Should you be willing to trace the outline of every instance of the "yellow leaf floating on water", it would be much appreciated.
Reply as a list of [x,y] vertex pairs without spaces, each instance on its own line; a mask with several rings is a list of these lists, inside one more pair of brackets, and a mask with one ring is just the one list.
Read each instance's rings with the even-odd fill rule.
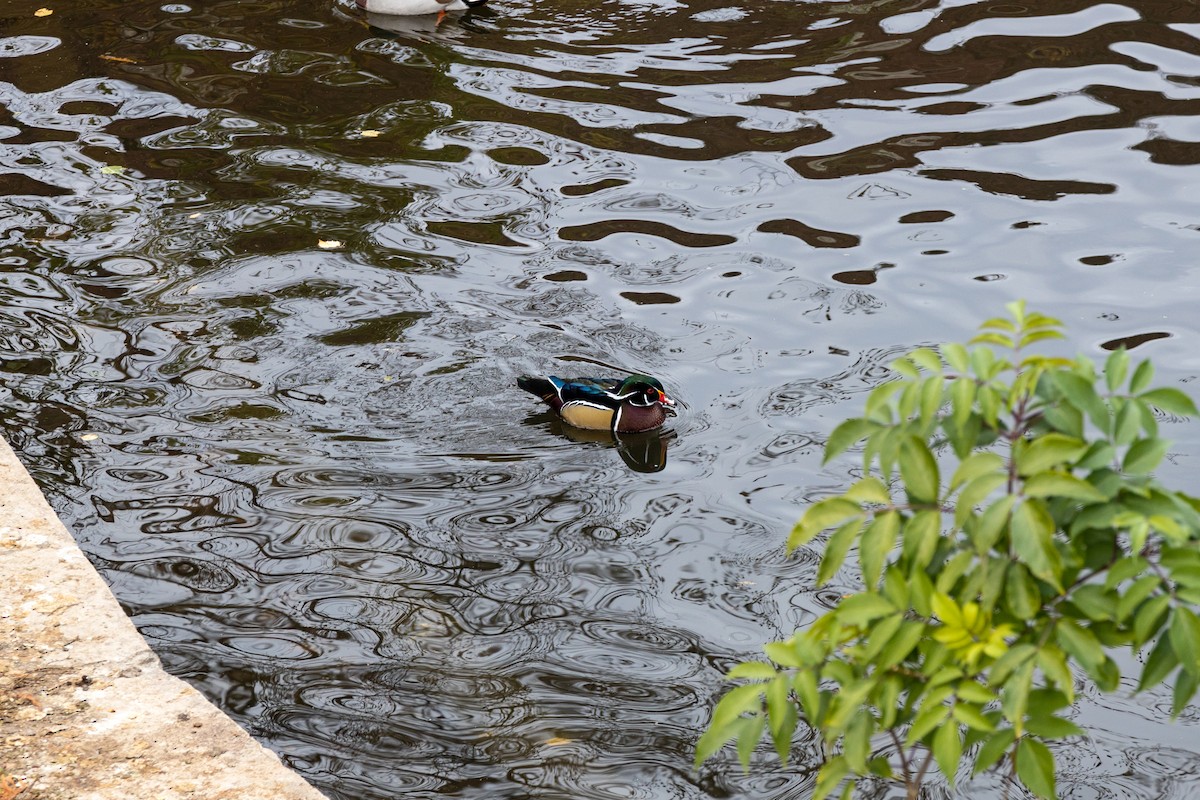
[[99,438],[99,435],[94,433],[88,433],[80,436],[81,440],[86,442],[95,440]]
[[573,743],[572,739],[560,737],[552,737],[544,742],[542,746],[560,746]]
[[138,62],[131,58],[124,57],[105,54],[101,54],[99,57],[104,60],[106,60],[120,63],[137,64]]
[[325,249],[338,249],[344,247],[344,242],[337,240],[318,240],[318,247]]
[[101,168],[100,172],[103,174],[120,174],[125,171],[125,167],[118,165],[108,165]]
[[381,132],[377,130],[367,129],[369,130],[363,130],[360,132],[360,136],[366,138],[375,138],[380,136]]
[[52,15],[54,13],[52,9],[47,8],[43,7],[44,8],[40,8],[34,12],[34,17],[44,17]]

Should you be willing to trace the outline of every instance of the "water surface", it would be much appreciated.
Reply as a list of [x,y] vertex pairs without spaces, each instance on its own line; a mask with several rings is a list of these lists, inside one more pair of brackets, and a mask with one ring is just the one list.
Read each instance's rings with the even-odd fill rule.
[[[1016,297],[1065,320],[1072,334],[1066,349],[1101,357],[1121,343],[1156,361],[1161,381],[1186,387],[1200,374],[1196,249],[1200,239],[1200,27],[1192,3],[891,2],[511,0],[442,23],[368,16],[338,0],[106,1],[55,6],[0,0],[0,387],[5,432],[170,671],[188,679],[331,798],[800,798],[812,791],[815,743],[801,735],[794,769],[781,770],[766,752],[750,776],[721,759],[692,772],[691,753],[728,666],[823,612],[854,582],[853,573],[815,590],[815,550],[784,558],[782,540],[805,503],[844,483],[854,463],[819,464],[824,438],[886,376],[885,363],[912,346],[962,338]],[[1083,686],[1078,717],[1095,735],[1056,747],[1064,798],[1187,798],[1198,790],[1197,714],[1168,724],[1165,692],[1105,699]],[[597,373],[611,368],[653,373],[684,406],[664,437],[620,444],[569,434],[513,385],[521,372]],[[1177,442],[1163,477],[1190,488],[1200,450],[1200,428],[1168,419],[1164,432]],[[957,796],[999,799],[999,780],[985,775]]]

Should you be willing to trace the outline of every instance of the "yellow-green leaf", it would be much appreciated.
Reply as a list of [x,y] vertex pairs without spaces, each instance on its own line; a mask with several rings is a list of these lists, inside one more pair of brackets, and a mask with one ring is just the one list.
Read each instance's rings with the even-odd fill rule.
[[1103,502],[1108,498],[1093,485],[1066,472],[1060,471],[1048,471],[1031,475],[1025,482],[1023,490],[1026,496],[1046,498],[1065,497],[1090,502]]
[[876,516],[861,537],[859,554],[864,584],[869,588],[877,587],[886,558],[894,549],[900,526],[900,512],[890,511]]
[[1054,766],[1053,756],[1045,744],[1033,738],[1025,737],[1017,744],[1016,760],[1017,774],[1022,783],[1037,796],[1046,800],[1055,800],[1056,796]]
[[939,495],[939,476],[936,461],[925,443],[916,437],[910,436],[905,439],[901,445],[900,472],[909,493],[915,503],[936,503]]
[[1034,576],[1050,584],[1061,592],[1061,558],[1053,543],[1055,527],[1053,519],[1041,500],[1034,498],[1028,498],[1017,506],[1011,518],[1011,535],[1013,548],[1019,559],[1026,564]]
[[940,727],[934,736],[933,743],[933,751],[935,759],[940,770],[950,785],[954,785],[962,750],[962,741],[959,726],[955,724],[945,724]]
[[1033,440],[1029,445],[1018,452],[1016,458],[1018,471],[1021,476],[1028,476],[1045,471],[1064,463],[1072,462],[1087,451],[1088,445],[1082,440],[1057,433],[1048,433]]
[[1150,403],[1166,412],[1187,416],[1195,416],[1200,415],[1193,400],[1186,394],[1178,389],[1171,387],[1163,387],[1139,394],[1138,398]]

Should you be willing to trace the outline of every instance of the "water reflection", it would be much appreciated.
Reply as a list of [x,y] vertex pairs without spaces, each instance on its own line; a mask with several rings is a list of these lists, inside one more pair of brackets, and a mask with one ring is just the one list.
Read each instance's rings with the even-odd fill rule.
[[580,429],[562,423],[554,414],[540,414],[525,420],[526,424],[548,422],[551,431],[575,442],[605,444],[615,449],[623,462],[633,471],[645,473],[661,472],[666,466],[668,444],[675,436],[673,431],[656,430],[637,434],[616,434],[609,431]]
[[[1190,384],[1200,372],[1190,264],[1197,234],[1195,101],[1200,97],[1200,29],[1188,4],[1073,2],[1050,11],[1019,3],[507,1],[444,21],[364,18],[349,0],[214,0],[193,4],[99,0],[41,17],[9,13],[0,50],[0,423],[159,654],[331,796],[795,797],[813,788],[806,770],[780,771],[764,751],[750,776],[719,762],[693,774],[690,753],[725,666],[837,602],[852,573],[814,592],[815,550],[784,558],[781,544],[801,505],[844,483],[853,463],[820,464],[821,443],[903,349],[968,333],[1017,296],[1068,320],[1074,349],[1097,355],[1122,344],[1154,358],[1164,381]],[[1064,792],[1186,797],[1196,781],[1185,738],[1197,720],[1165,725],[1160,693],[1102,699],[1081,689],[1080,714],[1098,734],[1056,749]],[[690,409],[664,434],[580,442],[547,416],[530,418],[513,378],[554,360],[638,364],[680,392]],[[1200,435],[1181,420],[1163,420],[1165,435],[1179,442],[1165,480],[1190,477]],[[984,776],[959,796],[1001,797],[1001,784]],[[792,763],[812,765],[817,745],[801,737]]]

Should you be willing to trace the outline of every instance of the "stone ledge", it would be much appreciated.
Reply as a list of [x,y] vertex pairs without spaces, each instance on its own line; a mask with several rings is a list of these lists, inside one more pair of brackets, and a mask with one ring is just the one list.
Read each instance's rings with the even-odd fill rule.
[[15,779],[22,800],[322,800],[323,796],[252,738],[188,684],[167,674],[7,444],[0,438],[0,798],[5,796],[4,775]]

